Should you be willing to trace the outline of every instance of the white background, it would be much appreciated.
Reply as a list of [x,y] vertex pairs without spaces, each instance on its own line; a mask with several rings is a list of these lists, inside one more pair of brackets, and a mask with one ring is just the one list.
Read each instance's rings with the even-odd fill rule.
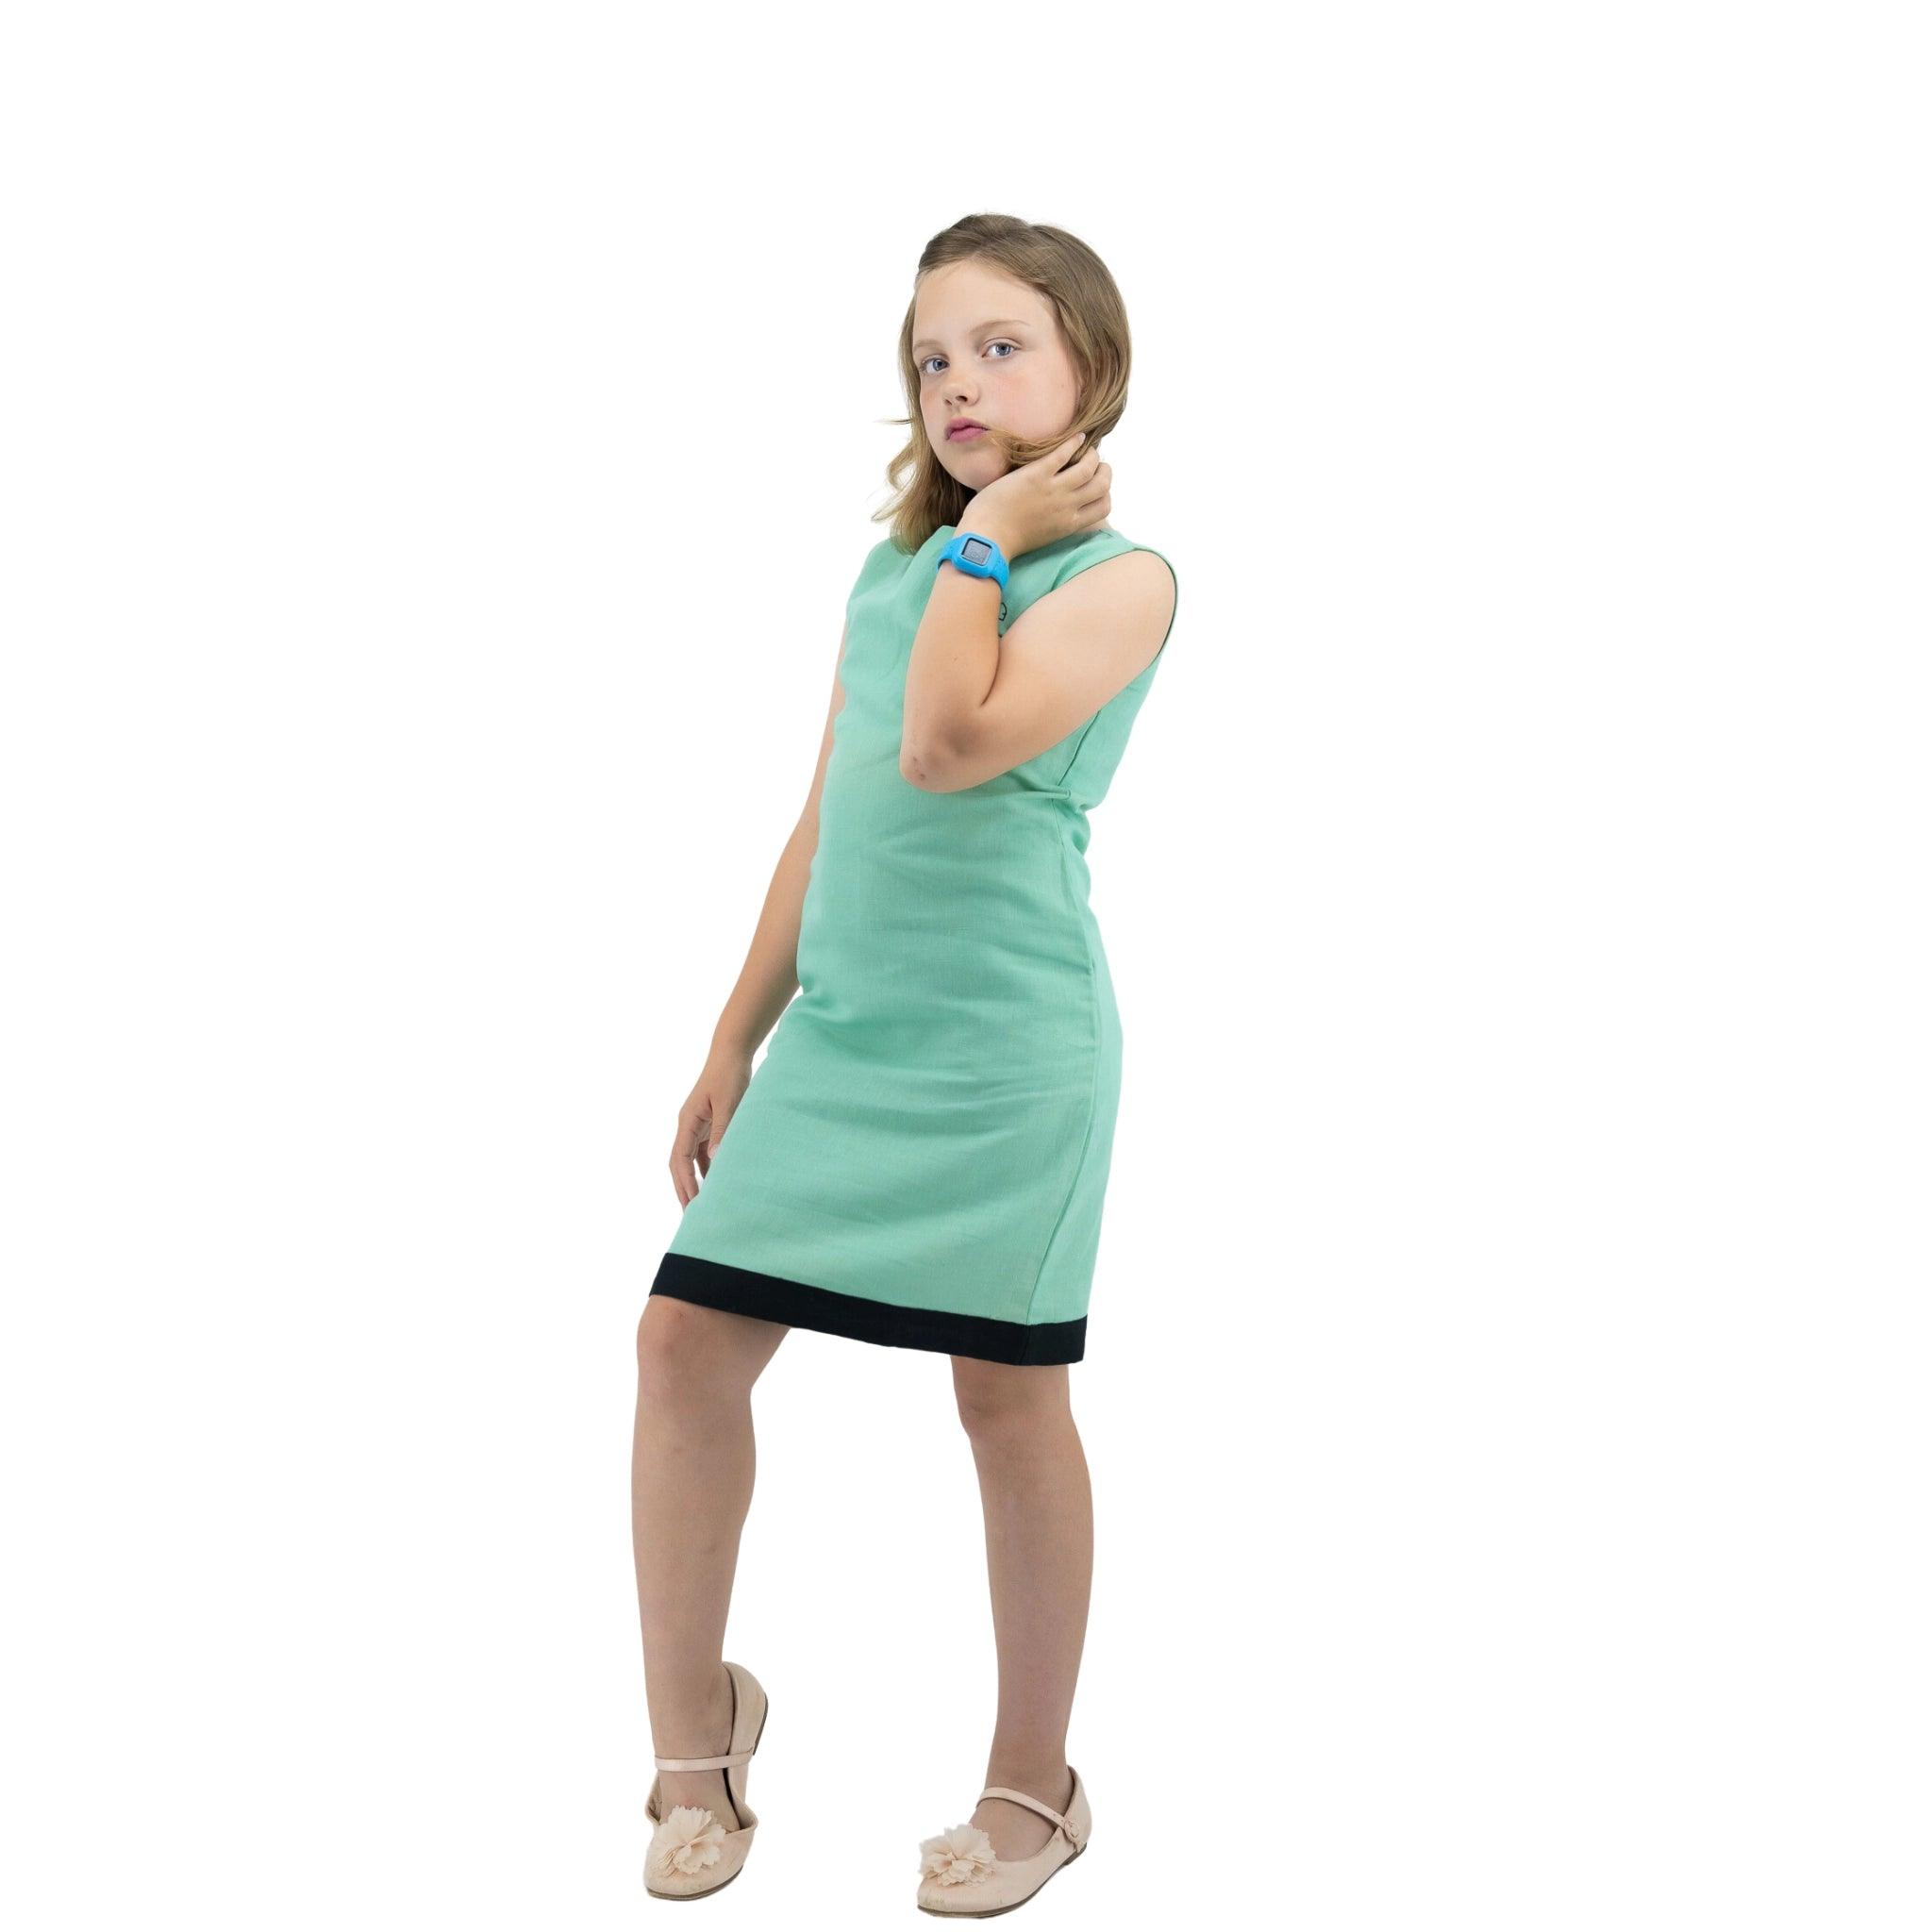
[[[1070,227],[1110,263],[1132,316],[1137,373],[1111,460],[1116,526],[1175,562],[1178,623],[1089,851],[1125,1030],[1125,1086],[1077,1408],[1097,1493],[1095,1598],[1069,1753],[1091,1790],[1097,1856],[1030,1907],[1068,1925],[1138,1912],[1316,1928],[1924,1927],[1932,1909],[1928,1529],[1927,345],[1926,70],[1902,6],[1662,6],[720,12],[388,4],[15,7],[0,40],[5,1028],[6,1917],[39,1929],[188,1914],[201,1926],[618,1926],[637,1920],[649,1757],[627,1521],[636,1320],[677,1213],[664,1155],[814,762],[846,598],[900,435],[893,341],[927,237],[987,208]],[[993,1668],[976,1491],[944,1357],[794,1332],[757,1390],[760,1468],[726,1645],[773,1692],[751,1796],[764,1824],[721,1923],[911,1924],[919,1839],[969,1815],[989,1741]]]

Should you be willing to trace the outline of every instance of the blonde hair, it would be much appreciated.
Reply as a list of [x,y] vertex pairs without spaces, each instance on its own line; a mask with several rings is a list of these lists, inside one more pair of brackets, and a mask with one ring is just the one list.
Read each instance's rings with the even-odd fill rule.
[[[1130,340],[1124,306],[1110,272],[1091,247],[1064,229],[996,213],[969,215],[933,237],[922,251],[915,278],[915,302],[918,281],[938,268],[967,259],[979,259],[1034,289],[1048,304],[1077,374],[1079,401],[1066,430],[1047,441],[1026,441],[996,429],[989,433],[1011,468],[1036,460],[1077,431],[1087,432],[1083,454],[1117,424],[1124,409],[1130,363]],[[973,493],[942,467],[924,432],[920,398],[922,376],[912,350],[915,303],[908,301],[899,342],[901,372],[910,415],[882,420],[908,426],[908,440],[887,466],[887,480],[899,494],[873,516],[873,522],[891,519],[891,536],[902,550],[915,553],[941,525],[956,525]]]

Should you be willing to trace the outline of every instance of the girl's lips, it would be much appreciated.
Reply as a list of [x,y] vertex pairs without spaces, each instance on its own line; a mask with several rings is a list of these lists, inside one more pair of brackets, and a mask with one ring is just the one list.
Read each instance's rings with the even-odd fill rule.
[[987,434],[986,430],[981,425],[969,425],[949,432],[948,440],[958,441],[968,441]]

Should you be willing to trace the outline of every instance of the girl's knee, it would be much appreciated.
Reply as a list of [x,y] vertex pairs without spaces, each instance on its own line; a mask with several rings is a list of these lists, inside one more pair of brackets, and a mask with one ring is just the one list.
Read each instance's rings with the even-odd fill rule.
[[1065,1365],[1010,1365],[955,1356],[953,1362],[956,1399],[961,1424],[974,1437],[1013,1435],[1063,1424],[1068,1415],[1068,1380]]
[[637,1330],[637,1354],[641,1397],[651,1403],[707,1401],[741,1394],[742,1376],[721,1331],[719,1312],[663,1294],[649,1295]]
[[668,1294],[649,1295],[636,1333],[640,1391],[646,1400],[691,1403],[743,1400],[789,1330],[787,1326],[689,1302]]

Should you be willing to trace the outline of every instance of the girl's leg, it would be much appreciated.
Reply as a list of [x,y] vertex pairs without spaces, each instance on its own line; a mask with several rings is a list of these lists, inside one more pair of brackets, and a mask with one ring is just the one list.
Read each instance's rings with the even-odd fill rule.
[[[653,1756],[721,1756],[729,1746],[733,1690],[723,1659],[724,1637],[740,1539],[754,1486],[755,1452],[750,1398],[751,1387],[789,1330],[786,1326],[652,1294],[638,1328],[639,1388],[632,1467],[633,1535]],[[659,1773],[661,1811],[680,1804],[709,1807],[727,1832],[740,1826],[722,1770]]]
[[[1086,1627],[1092,1561],[1092,1512],[1087,1463],[1071,1411],[1067,1365],[1014,1366],[954,1357],[955,1392],[975,1461],[983,1503],[998,1672],[998,1712],[983,1784],[1009,1785],[1062,1811],[1073,1795],[1066,1738]],[[972,1814],[1003,1859],[1024,1858],[1042,1848],[1055,1828],[1039,1814],[1005,1799],[987,1799]]]

